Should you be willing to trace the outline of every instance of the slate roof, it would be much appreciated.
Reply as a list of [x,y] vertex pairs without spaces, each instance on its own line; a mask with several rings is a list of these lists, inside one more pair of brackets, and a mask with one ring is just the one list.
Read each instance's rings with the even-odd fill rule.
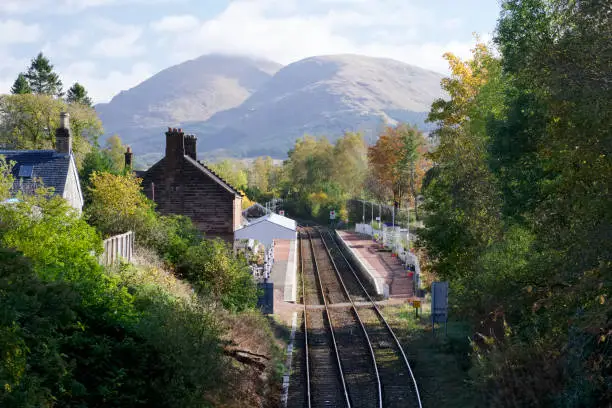
[[245,228],[258,224],[262,222],[270,222],[295,232],[297,228],[297,224],[295,220],[280,215],[275,213],[271,213],[267,215],[254,220],[248,225]]
[[[39,182],[40,180],[45,187],[53,187],[56,195],[63,196],[65,186],[70,166],[71,159],[69,154],[65,153],[59,153],[53,150],[21,150],[17,151],[13,150],[0,150],[0,156],[3,156],[7,162],[15,162],[12,171],[14,178],[15,176],[14,188],[22,191],[31,192],[36,188],[41,186]],[[19,177],[19,173],[21,166],[27,166],[32,165],[32,177]]]

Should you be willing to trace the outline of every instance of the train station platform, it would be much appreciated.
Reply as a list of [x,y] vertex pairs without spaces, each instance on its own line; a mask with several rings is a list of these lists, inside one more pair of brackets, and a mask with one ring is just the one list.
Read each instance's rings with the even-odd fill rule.
[[296,302],[297,298],[297,240],[282,240],[278,239],[274,241],[274,262],[270,274],[270,281],[274,283],[274,298],[275,308],[279,301],[290,302]]
[[337,235],[341,244],[348,250],[356,264],[360,266],[360,272],[376,289],[377,294],[387,298],[410,298],[414,296],[414,289],[413,279],[408,274],[401,262],[389,252],[380,251],[377,243],[372,240],[369,236],[347,231],[336,230]]

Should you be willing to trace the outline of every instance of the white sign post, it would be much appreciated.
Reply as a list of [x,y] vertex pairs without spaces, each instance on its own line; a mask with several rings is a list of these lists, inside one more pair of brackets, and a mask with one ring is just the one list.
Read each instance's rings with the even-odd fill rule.
[[331,210],[330,213],[330,220],[335,220],[336,216],[335,210]]

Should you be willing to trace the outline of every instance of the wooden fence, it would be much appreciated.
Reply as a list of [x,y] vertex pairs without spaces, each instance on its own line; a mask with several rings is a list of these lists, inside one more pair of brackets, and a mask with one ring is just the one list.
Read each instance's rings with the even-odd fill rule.
[[103,241],[104,251],[100,258],[100,263],[104,265],[110,265],[118,262],[122,259],[128,262],[131,262],[133,254],[135,235],[133,231],[129,231],[129,232],[111,237]]

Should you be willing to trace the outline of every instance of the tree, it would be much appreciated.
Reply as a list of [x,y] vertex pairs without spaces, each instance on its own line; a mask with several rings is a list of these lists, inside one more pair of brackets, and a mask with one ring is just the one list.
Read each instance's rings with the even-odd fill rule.
[[93,103],[91,99],[87,94],[87,92],[83,86],[77,82],[73,86],[69,88],[67,92],[66,97],[67,102],[72,103],[80,103],[91,107]]
[[233,187],[239,190],[243,190],[247,188],[248,182],[248,178],[246,169],[243,163],[237,160],[225,159],[215,163],[207,163],[207,166]]
[[113,135],[106,140],[105,146],[104,150],[107,156],[111,159],[113,166],[114,172],[122,172],[125,167],[125,157],[126,147],[122,143],[121,138],[117,135]]
[[25,94],[21,95],[6,95],[0,96],[0,143],[9,146],[14,149],[55,149],[55,129],[59,126],[60,112],[67,111],[70,115],[70,126],[72,131],[73,141],[72,145],[78,167],[80,167],[84,158],[103,131],[101,122],[92,108],[78,104],[67,104],[61,99],[57,99],[47,95]]
[[14,180],[12,173],[13,162],[7,162],[4,157],[0,155],[0,202],[8,198],[12,189]]
[[202,241],[199,245],[190,247],[185,254],[178,265],[177,270],[180,276],[192,282],[200,293],[218,299],[225,308],[232,310],[243,310],[255,305],[257,294],[256,286],[244,257],[235,257],[231,247],[220,239]]
[[[130,173],[123,175],[93,172],[90,177],[89,195],[92,202],[85,211],[88,221],[95,226],[106,236],[110,236],[131,230],[137,232],[137,237],[139,231],[144,232],[154,220],[153,203],[142,194],[141,180]],[[141,239],[147,238],[144,233]]]
[[41,51],[31,62],[31,64],[25,76],[28,82],[30,87],[35,94],[47,95],[51,96],[60,97],[63,95],[62,86],[62,82],[57,74],[53,71],[53,67],[48,58],[46,58]]
[[490,115],[502,115],[503,102],[498,95],[501,81],[500,62],[494,58],[491,51],[485,44],[477,43],[472,52],[472,58],[464,61],[449,53],[445,54],[451,69],[451,76],[442,80],[442,87],[451,97],[447,100],[438,100],[433,103],[428,120],[438,124],[435,134],[439,141],[436,150],[429,155],[435,166],[429,171],[425,191],[425,228],[419,233],[427,247],[437,273],[444,279],[467,279],[475,273],[474,264],[480,255],[500,234],[501,224],[499,193],[493,176],[488,166],[486,122]]
[[20,73],[14,83],[11,89],[11,93],[14,94],[28,94],[32,93],[32,90],[28,82],[23,73]]
[[248,169],[248,186],[250,190],[255,190],[259,194],[265,194],[269,192],[270,182],[270,174],[274,166],[271,157],[257,157]]
[[416,206],[417,196],[420,192],[422,178],[429,164],[424,155],[426,151],[426,142],[421,132],[416,128],[402,124],[396,127],[387,127],[380,136],[375,145],[369,148],[368,157],[373,178],[387,190],[393,193],[391,199],[401,206],[403,200],[407,199]]
[[367,145],[361,133],[347,132],[339,139],[336,142],[332,153],[333,157],[332,166],[330,170],[333,182],[337,184],[342,193],[346,199],[359,196],[363,191],[365,179],[368,172],[368,168]]

